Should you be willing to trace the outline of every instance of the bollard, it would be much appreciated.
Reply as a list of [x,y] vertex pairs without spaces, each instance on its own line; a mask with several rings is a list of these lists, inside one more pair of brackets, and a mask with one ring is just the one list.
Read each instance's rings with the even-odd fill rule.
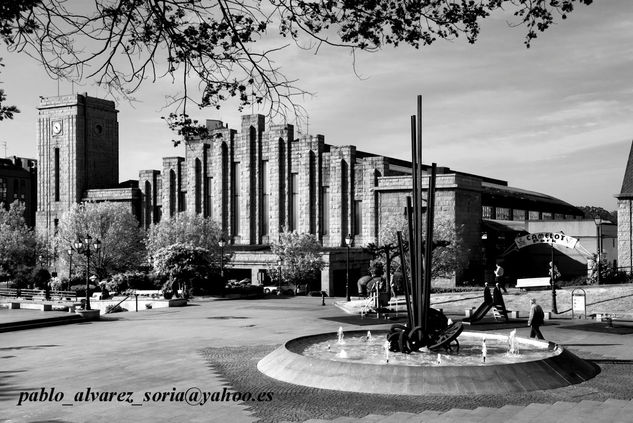
[[136,312],[138,312],[138,298],[139,294],[135,293],[135,302]]
[[323,306],[327,305],[325,303],[325,293],[326,292],[322,291],[322,306]]

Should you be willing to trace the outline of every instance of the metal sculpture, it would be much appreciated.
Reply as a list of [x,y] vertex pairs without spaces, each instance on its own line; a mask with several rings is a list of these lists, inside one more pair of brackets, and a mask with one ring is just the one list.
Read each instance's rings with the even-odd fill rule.
[[[463,330],[463,324],[459,322],[449,324],[446,316],[440,311],[430,308],[431,272],[435,194],[436,164],[432,163],[427,192],[427,207],[423,207],[422,195],[423,181],[422,148],[422,96],[417,97],[417,116],[411,116],[412,185],[412,196],[407,198],[407,214],[409,238],[409,271],[407,276],[402,236],[401,232],[397,233],[405,284],[405,298],[408,312],[408,321],[406,325],[393,325],[387,338],[390,350],[408,353],[426,347],[432,350],[443,349],[452,350],[454,346],[459,349],[457,338]],[[423,223],[426,223],[426,239],[422,239]],[[426,210],[426,222],[423,215]]]

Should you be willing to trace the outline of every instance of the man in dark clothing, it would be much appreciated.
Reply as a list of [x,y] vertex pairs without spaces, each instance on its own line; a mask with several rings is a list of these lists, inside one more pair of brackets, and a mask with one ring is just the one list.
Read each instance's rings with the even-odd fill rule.
[[493,305],[493,300],[488,283],[486,281],[484,288],[484,300],[485,304]]
[[541,307],[536,303],[536,299],[532,298],[531,301],[531,307],[529,315],[528,324],[531,327],[530,338],[534,338],[535,337],[542,340],[544,337],[540,331],[540,327],[544,322],[544,313]]

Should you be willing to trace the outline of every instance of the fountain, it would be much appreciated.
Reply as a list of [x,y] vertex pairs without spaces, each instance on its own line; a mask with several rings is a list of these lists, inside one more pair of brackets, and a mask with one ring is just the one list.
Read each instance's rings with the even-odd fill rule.
[[[390,330],[365,334],[361,331],[348,332],[346,339],[341,326],[337,333],[337,345],[345,345],[345,349],[332,347],[333,333],[327,333],[301,337],[289,341],[258,362],[258,369],[269,377],[295,384],[333,390],[371,393],[413,395],[499,394],[557,388],[582,382],[597,375],[596,368],[558,345],[538,340],[516,338],[516,329],[509,336],[490,333],[463,332],[463,322],[452,322],[441,312],[430,307],[432,249],[440,243],[433,241],[433,226],[436,165],[432,163],[428,184],[426,208],[422,200],[423,170],[421,155],[421,97],[418,97],[417,132],[416,117],[412,115],[412,164],[413,200],[407,196],[408,246],[409,267],[402,259],[402,269],[405,276],[404,291],[408,319],[405,325],[393,325]],[[398,244],[401,259],[405,257],[401,232],[397,232]],[[427,239],[421,239],[424,231]],[[427,210],[425,220],[422,215]]]
[[510,332],[510,334],[508,338],[508,354],[514,355],[518,355],[519,351],[518,344],[516,340],[516,329],[515,329]]
[[338,337],[337,344],[342,345],[340,344],[345,344],[344,337],[343,327],[339,327],[338,332]]

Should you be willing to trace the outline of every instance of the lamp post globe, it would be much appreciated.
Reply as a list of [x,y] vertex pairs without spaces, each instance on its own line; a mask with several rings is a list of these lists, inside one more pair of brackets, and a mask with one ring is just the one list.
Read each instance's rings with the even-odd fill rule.
[[347,248],[346,263],[346,301],[351,301],[349,290],[349,258],[350,248],[353,242],[353,238],[349,232],[345,239],[345,243]]
[[226,240],[222,237],[218,242],[218,244],[220,248],[220,276],[222,280],[224,279],[223,266],[223,251],[226,244]]

